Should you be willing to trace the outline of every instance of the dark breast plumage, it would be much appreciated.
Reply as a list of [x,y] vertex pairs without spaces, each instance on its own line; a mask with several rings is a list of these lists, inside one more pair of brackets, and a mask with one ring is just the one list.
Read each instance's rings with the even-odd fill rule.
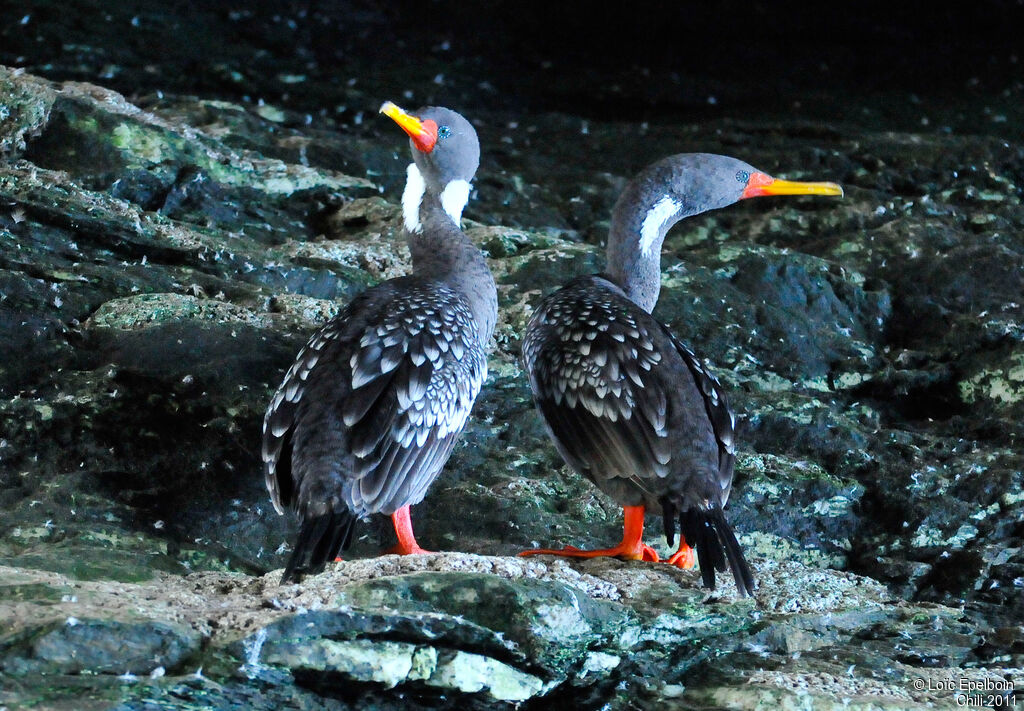
[[419,502],[442,467],[464,425],[486,375],[486,356],[465,297],[439,282],[407,277],[390,281],[363,293],[308,340],[274,397],[264,421],[263,454],[267,484],[276,508],[292,507],[308,518],[345,508],[359,516],[376,512],[390,514],[402,506]]

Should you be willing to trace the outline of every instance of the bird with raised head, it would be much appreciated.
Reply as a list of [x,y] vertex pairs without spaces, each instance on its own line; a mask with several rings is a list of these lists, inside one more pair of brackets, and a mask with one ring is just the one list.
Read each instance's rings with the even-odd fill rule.
[[409,507],[420,502],[450,456],[487,374],[485,348],[495,325],[497,309],[496,287],[485,259],[459,227],[479,160],[479,142],[473,126],[458,113],[442,107],[426,107],[412,114],[387,101],[380,109],[409,135],[412,157],[402,198],[403,226],[412,257],[412,273],[374,286],[353,299],[334,319],[315,332],[298,354],[271,401],[264,420],[262,454],[267,487],[277,512],[293,509],[301,518],[301,527],[281,582],[288,582],[319,571],[349,546],[356,520],[374,513],[391,516],[398,542],[389,552],[401,554],[424,553],[413,533]]
[[705,586],[715,588],[715,572],[730,569],[741,596],[754,591],[755,579],[723,511],[731,490],[734,472],[734,417],[721,384],[689,348],[651,314],[660,295],[661,249],[668,230],[681,219],[760,195],[843,195],[839,185],[778,180],[733,157],[709,154],[680,154],[660,160],[641,171],[628,185],[614,206],[608,240],[606,273],[577,278],[541,301],[524,334],[522,356],[537,407],[563,460],[625,508],[623,541],[610,549],[584,550],[572,547],[525,551],[522,555],[549,554],[576,557],[612,556],[658,562],[659,554],[642,540],[645,512],[660,512],[669,544],[673,546],[677,525],[682,535],[678,549],[665,561],[681,568],[692,568],[696,556]]

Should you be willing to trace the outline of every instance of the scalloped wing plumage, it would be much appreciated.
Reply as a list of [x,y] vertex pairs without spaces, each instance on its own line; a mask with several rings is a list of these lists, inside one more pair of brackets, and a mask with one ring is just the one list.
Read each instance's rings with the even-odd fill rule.
[[358,515],[374,512],[390,513],[406,504],[417,503],[440,471],[463,428],[486,375],[486,358],[468,307],[461,295],[442,285],[406,277],[365,292],[309,340],[286,375],[267,412],[264,425],[263,454],[268,489],[279,512],[289,506],[309,516],[346,507]]
[[731,570],[741,595],[752,595],[756,583],[738,542],[722,512],[733,482],[735,420],[720,382],[701,363],[692,350],[607,280],[599,276],[579,278],[544,300],[529,323],[523,342],[523,358],[535,399],[556,446],[567,463],[624,506],[642,505],[662,513],[667,538],[672,545],[678,525],[697,554],[704,584],[714,589],[716,571]]
[[[691,351],[658,322],[626,298],[618,289],[600,277],[582,277],[545,299],[529,323],[522,354],[536,400],[558,448],[568,463],[617,498],[632,496],[626,505],[636,504],[638,497],[650,502],[666,491],[688,486],[695,474],[688,470],[699,464],[700,473],[715,480],[717,487],[699,487],[698,498],[719,498],[724,505],[733,475],[733,419],[720,384]],[[627,480],[636,491],[631,493],[622,480]],[[687,389],[684,377],[692,381]]]

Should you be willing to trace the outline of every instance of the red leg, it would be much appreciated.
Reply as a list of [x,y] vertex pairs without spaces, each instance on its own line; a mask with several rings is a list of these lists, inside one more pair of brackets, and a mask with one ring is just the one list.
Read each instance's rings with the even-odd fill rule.
[[688,545],[684,536],[680,535],[680,543],[677,551],[670,556],[665,562],[671,565],[685,569],[692,569],[696,563],[694,549]]
[[525,551],[518,555],[525,556],[544,554],[560,556],[586,558],[604,556],[618,557],[627,559],[659,562],[660,558],[653,548],[643,543],[644,506],[624,506],[624,529],[623,540],[619,545],[612,548],[592,550],[583,550],[570,546],[559,550],[549,549],[540,549]]
[[431,552],[420,547],[416,542],[410,518],[410,504],[400,508],[391,515],[398,541],[397,545],[387,550],[386,553],[403,555],[429,553]]

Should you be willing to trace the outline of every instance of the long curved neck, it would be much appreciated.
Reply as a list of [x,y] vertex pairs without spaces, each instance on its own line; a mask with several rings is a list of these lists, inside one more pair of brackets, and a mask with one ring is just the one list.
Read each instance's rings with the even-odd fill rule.
[[484,256],[462,231],[458,224],[469,194],[469,184],[464,181],[452,181],[439,195],[427,189],[416,166],[412,163],[408,170],[408,177],[402,201],[404,225],[412,258],[414,276],[439,281],[463,294],[481,331],[481,341],[486,342],[494,328],[497,312],[496,286]]
[[654,310],[660,292],[660,255],[665,236],[670,228],[683,218],[696,213],[687,209],[686,205],[669,190],[667,185],[656,180],[637,180],[630,183],[617,201],[613,212],[607,248],[607,272],[611,279],[623,289],[628,297],[647,312]]
[[[740,198],[739,190],[727,191],[713,177],[722,171],[723,157],[706,154],[681,154],[665,158],[647,167],[629,183],[614,207],[607,247],[607,272],[612,281],[619,285],[631,300],[649,313],[655,308],[660,291],[660,257],[665,236],[671,227],[682,219],[731,204]],[[735,160],[735,167],[750,167]]]

